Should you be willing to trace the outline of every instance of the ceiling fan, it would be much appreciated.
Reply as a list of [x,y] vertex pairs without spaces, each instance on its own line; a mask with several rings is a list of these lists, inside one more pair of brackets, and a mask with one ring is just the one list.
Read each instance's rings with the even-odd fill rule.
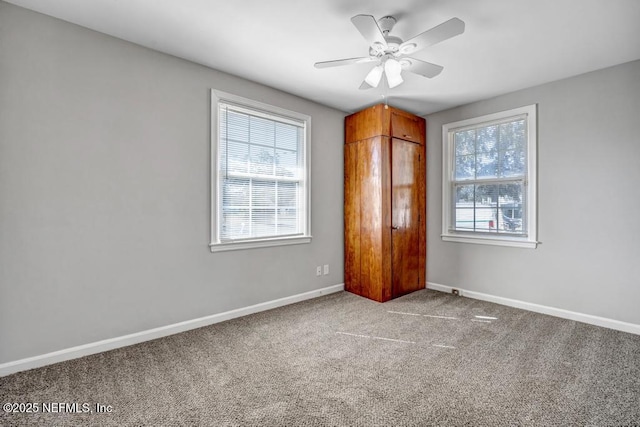
[[360,89],[369,89],[378,86],[385,73],[389,88],[395,87],[404,82],[401,73],[405,70],[429,78],[435,77],[443,70],[442,66],[406,56],[425,48],[463,33],[465,28],[465,23],[457,18],[453,18],[406,41],[389,34],[397,20],[391,16],[386,16],[377,21],[373,16],[360,14],[350,18],[353,24],[369,44],[369,56],[320,62],[315,63],[315,68],[326,68],[361,63],[376,62],[377,64],[365,77]]

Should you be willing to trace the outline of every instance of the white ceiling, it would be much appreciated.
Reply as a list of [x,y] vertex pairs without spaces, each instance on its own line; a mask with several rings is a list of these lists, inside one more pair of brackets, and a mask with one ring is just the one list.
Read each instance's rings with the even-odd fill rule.
[[315,69],[313,63],[368,55],[368,44],[349,20],[356,14],[369,14],[379,18],[389,14],[399,19],[391,34],[406,40],[455,16],[466,22],[466,33],[413,54],[416,58],[443,65],[445,70],[433,80],[404,72],[405,83],[387,92],[389,103],[419,114],[425,114],[547,82],[626,62],[640,58],[640,0],[278,0],[9,0],[9,2],[163,52],[261,83],[348,112],[380,102],[384,93],[382,88],[365,91],[357,89],[373,64],[361,64],[329,69]]

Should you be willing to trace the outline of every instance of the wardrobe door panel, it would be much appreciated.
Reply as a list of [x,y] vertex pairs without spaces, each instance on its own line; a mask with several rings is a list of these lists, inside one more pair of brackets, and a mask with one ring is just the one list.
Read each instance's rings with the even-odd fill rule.
[[420,166],[422,147],[418,144],[394,138],[392,142],[391,165],[391,173],[392,251],[392,286],[393,298],[422,288],[421,282],[420,261],[420,223],[421,219],[420,210],[420,191],[422,187],[419,183],[421,177]]
[[425,133],[425,124],[424,119],[394,109],[391,114],[391,136],[394,137],[422,144],[424,144],[426,136]]

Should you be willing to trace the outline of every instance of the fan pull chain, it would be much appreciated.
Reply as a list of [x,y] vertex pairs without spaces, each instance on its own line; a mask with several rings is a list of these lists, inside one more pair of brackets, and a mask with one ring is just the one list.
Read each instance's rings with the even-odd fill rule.
[[382,96],[384,104],[385,104],[384,108],[387,109],[388,109],[388,84],[386,80],[387,79],[382,79],[383,81],[383,92]]

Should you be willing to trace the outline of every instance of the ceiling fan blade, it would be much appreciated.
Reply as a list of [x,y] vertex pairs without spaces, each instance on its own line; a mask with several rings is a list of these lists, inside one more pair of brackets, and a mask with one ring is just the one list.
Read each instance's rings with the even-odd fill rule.
[[405,65],[404,64],[403,69],[413,73],[421,75],[428,78],[432,78],[440,74],[444,67],[439,65],[427,62],[413,58],[402,58],[401,63],[406,62],[410,63]]
[[457,18],[453,18],[418,35],[406,41],[399,46],[399,51],[404,54],[409,54],[448,39],[463,33],[465,29],[465,23],[461,20]]
[[364,80],[359,88],[361,90],[366,90],[374,88],[365,81]]
[[367,42],[371,45],[378,43],[385,48],[387,47],[387,43],[382,32],[379,27],[374,17],[370,15],[357,15],[351,18],[351,20],[354,25],[363,36]]
[[315,63],[314,66],[317,68],[326,68],[354,64],[371,62],[377,60],[377,58],[365,57],[359,57],[357,58],[352,58],[336,60],[320,62]]

